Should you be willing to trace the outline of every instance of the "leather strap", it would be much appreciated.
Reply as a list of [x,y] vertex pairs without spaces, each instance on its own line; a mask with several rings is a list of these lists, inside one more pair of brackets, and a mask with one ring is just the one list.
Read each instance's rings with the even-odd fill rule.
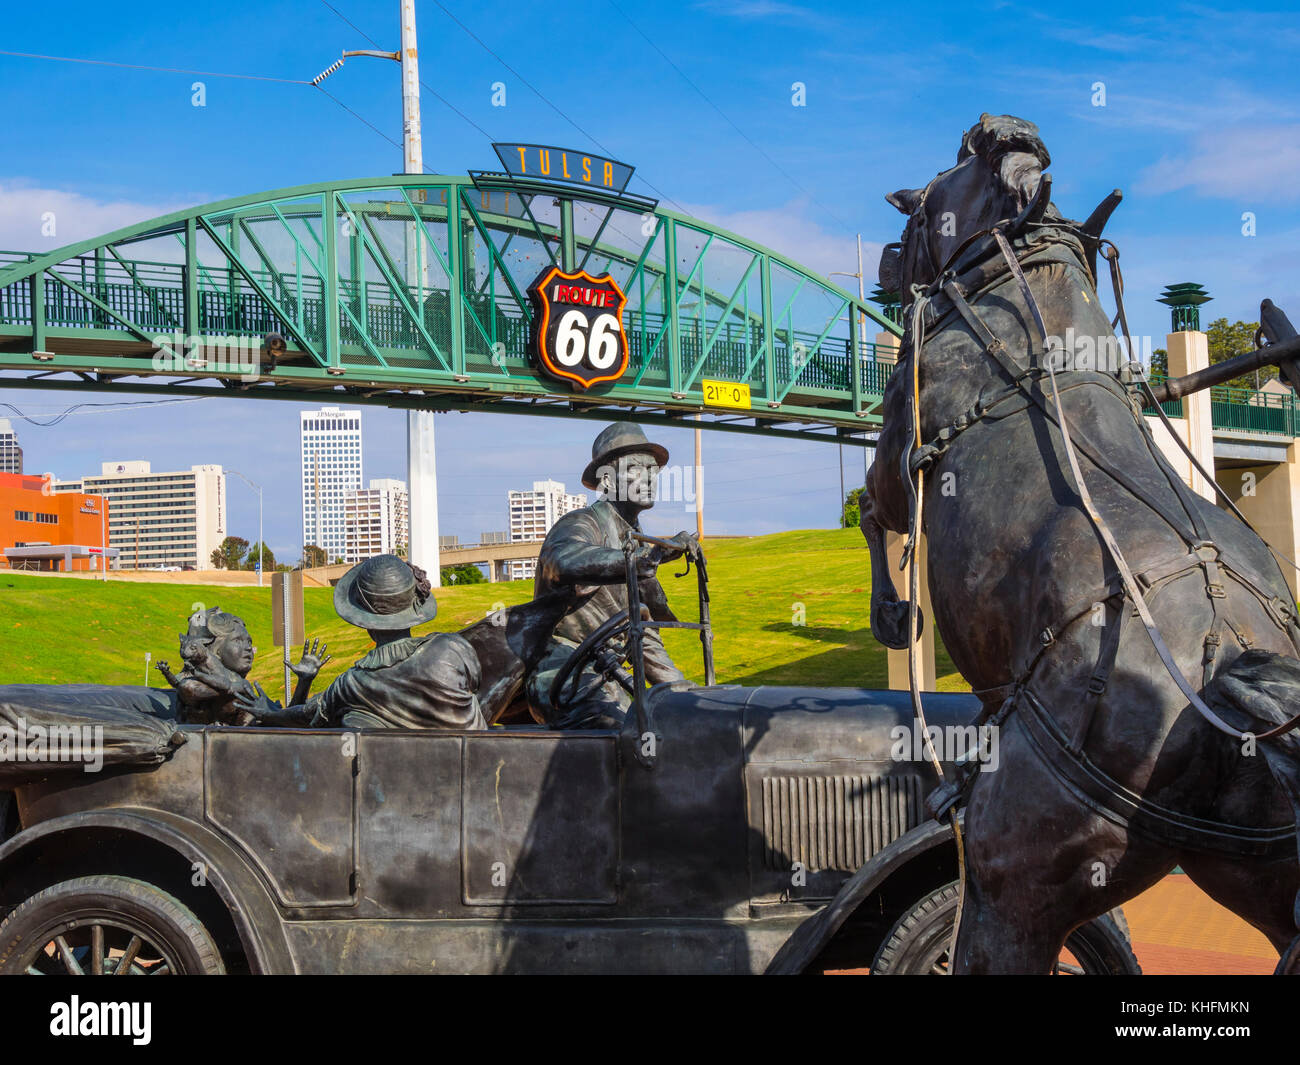
[[1073,753],[1049,713],[1031,690],[1022,691],[1016,708],[1031,744],[1049,771],[1088,808],[1112,823],[1166,845],[1214,851],[1231,855],[1273,857],[1295,852],[1295,824],[1264,829],[1229,824],[1197,818],[1161,806],[1146,799],[1106,774],[1082,753]]

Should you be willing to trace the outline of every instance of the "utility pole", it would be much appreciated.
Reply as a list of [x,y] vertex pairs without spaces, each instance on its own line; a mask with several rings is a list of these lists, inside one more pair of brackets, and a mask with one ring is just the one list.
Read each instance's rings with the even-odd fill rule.
[[[865,302],[865,282],[861,236],[859,232],[856,237],[857,267],[856,273],[840,271],[830,271],[831,275],[849,276],[857,278],[860,304]],[[840,487],[840,516],[837,520],[837,527],[842,521],[845,496],[844,479],[843,446],[842,442],[839,446]],[[864,345],[866,318],[861,312],[855,310],[859,320],[857,333],[859,345]],[[850,373],[861,373],[862,348],[852,355]],[[867,460],[867,449],[863,447],[864,465],[864,486],[869,467]]]
[[[407,415],[407,444],[409,523],[408,561],[422,566],[434,588],[440,585],[438,518],[434,420],[432,412],[412,410]],[[414,0],[399,0],[401,37],[400,51],[393,53],[370,50],[344,52],[341,58],[313,80],[316,85],[338,70],[349,56],[363,56],[395,60],[401,63],[404,173],[421,175],[424,171],[419,90],[420,86]],[[423,298],[426,289],[425,242],[420,230],[424,223],[417,205],[406,248],[408,284],[417,288]],[[448,231],[451,240],[459,238],[453,218],[458,217],[458,205],[448,202]]]
[[695,505],[697,521],[697,539],[703,541],[703,485],[701,443],[701,430],[698,423],[703,415],[697,414],[696,419],[697,424],[694,431],[695,458],[694,469],[694,477]]

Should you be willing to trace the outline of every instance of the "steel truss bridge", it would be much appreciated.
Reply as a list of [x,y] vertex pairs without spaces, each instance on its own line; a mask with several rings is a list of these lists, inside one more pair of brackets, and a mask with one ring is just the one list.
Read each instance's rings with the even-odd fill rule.
[[[892,347],[878,350],[870,337],[902,332],[887,316],[802,266],[749,240],[627,194],[477,172],[472,177],[415,175],[299,186],[195,207],[43,254],[0,253],[0,387],[285,399],[310,403],[378,404],[395,408],[547,414],[672,424],[697,415],[703,427],[871,444],[884,384],[893,367]],[[621,380],[581,394],[541,377],[530,356],[531,303],[526,290],[544,267],[612,274],[628,297],[623,320],[632,358]],[[750,409],[722,409],[705,403],[702,383],[706,378],[750,385]],[[263,337],[274,332],[287,344],[273,367],[259,356]]]

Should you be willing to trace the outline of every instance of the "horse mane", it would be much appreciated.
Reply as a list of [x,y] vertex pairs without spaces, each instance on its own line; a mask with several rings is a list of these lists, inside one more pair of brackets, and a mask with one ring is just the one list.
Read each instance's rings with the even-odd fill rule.
[[1046,169],[1051,163],[1050,155],[1035,123],[1014,116],[983,113],[979,120],[963,137],[957,158],[958,163],[971,156],[978,156],[995,167],[1002,156],[1010,152],[1021,152],[1034,155],[1038,159],[1041,169]]

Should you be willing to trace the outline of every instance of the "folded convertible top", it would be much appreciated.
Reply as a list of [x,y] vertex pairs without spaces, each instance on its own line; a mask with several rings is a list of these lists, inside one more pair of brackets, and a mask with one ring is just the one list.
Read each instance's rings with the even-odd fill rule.
[[170,689],[84,684],[80,685],[0,685],[0,790],[7,790],[58,774],[96,772],[108,766],[150,766],[164,761],[186,738],[176,725],[176,697]]

